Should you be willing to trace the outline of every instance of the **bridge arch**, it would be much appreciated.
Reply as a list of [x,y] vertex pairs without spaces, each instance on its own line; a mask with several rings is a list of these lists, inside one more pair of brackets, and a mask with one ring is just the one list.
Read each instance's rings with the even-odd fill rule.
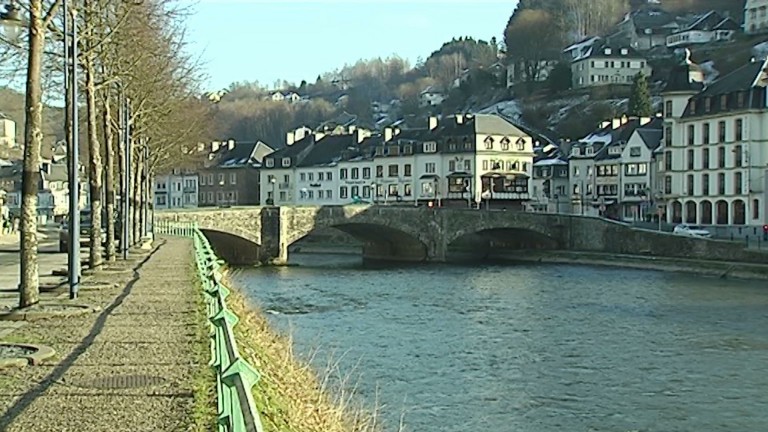
[[226,229],[213,229],[206,227],[199,227],[200,231],[204,234],[210,243],[216,254],[227,262],[234,265],[248,265],[262,261],[262,253],[261,246],[253,235],[236,229],[232,230]]

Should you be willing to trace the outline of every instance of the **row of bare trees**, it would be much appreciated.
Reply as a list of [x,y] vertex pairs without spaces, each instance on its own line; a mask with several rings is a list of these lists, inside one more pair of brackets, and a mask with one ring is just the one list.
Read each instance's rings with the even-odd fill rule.
[[[133,238],[138,240],[151,197],[147,190],[155,174],[175,166],[205,139],[209,104],[198,97],[201,77],[197,63],[186,52],[183,19],[188,10],[173,0],[69,0],[70,26],[74,22],[79,31],[78,54],[74,61],[78,71],[80,92],[74,102],[83,113],[80,124],[87,147],[83,148],[81,162],[86,165],[92,221],[88,267],[95,269],[116,258],[115,242],[116,196],[129,197],[133,216]],[[45,88],[62,95],[64,12],[61,0],[27,0],[17,6],[23,14],[26,38],[16,41],[5,41],[2,50],[17,52],[16,56],[0,55],[6,68],[26,69],[26,102],[24,172],[22,180],[20,309],[39,303],[39,275],[37,257],[37,196],[41,158],[43,99]],[[123,100],[131,100],[128,118],[131,133],[131,155],[126,155],[120,119]],[[123,176],[121,160],[131,160],[131,184],[123,185],[119,181]],[[102,226],[107,226],[107,246],[104,253],[101,248]],[[72,132],[67,127],[66,135],[71,142]]]

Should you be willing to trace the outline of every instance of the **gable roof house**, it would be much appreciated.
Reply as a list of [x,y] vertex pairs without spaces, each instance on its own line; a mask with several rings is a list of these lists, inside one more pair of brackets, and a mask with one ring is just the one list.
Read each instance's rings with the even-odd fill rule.
[[652,70],[645,58],[631,47],[613,44],[608,41],[598,38],[592,38],[573,45],[564,50],[571,58],[572,88],[581,88],[613,84],[630,85],[638,73],[642,73],[646,76],[651,76]]
[[736,31],[740,29],[740,25],[730,17],[724,17],[716,11],[710,11],[708,13],[696,16],[691,23],[666,38],[666,47],[671,48],[682,47],[697,44],[703,44],[718,41],[727,41],[732,39]]
[[258,205],[260,201],[259,186],[259,173],[264,157],[274,151],[272,147],[262,141],[250,142],[246,143],[230,140],[224,143],[213,142],[209,159],[199,174],[199,205],[204,206]]
[[624,18],[617,26],[617,32],[625,37],[629,42],[629,46],[637,50],[646,51],[658,46],[665,46],[667,37],[671,34],[679,30],[680,26],[675,16],[656,6],[645,6],[626,14]]

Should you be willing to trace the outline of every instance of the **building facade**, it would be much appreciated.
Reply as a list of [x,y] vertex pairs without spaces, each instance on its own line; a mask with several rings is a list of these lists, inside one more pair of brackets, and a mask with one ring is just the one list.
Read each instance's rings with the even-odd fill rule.
[[743,28],[745,33],[752,34],[758,34],[768,31],[768,0],[746,0],[744,12],[744,21]]
[[157,176],[154,187],[154,194],[155,208],[160,209],[187,208],[194,208],[198,207],[198,175],[192,168],[174,168],[169,174]]
[[575,56],[571,64],[572,78],[572,88],[581,88],[613,84],[630,85],[639,72],[650,77],[652,70],[645,58],[632,48],[625,46],[613,45],[601,40],[597,40],[590,44],[577,49],[581,53]]
[[[736,227],[759,226],[768,223],[766,216],[768,199],[766,195],[768,172],[768,99],[766,88],[768,81],[768,63],[764,60],[752,62],[721,78],[704,88],[692,86],[686,89],[673,88],[663,93],[665,112],[664,139],[663,190],[666,203],[667,222]],[[689,61],[685,68],[678,68],[672,73],[685,74],[691,69]]]
[[263,158],[274,151],[270,146],[261,141],[246,143],[238,143],[233,140],[225,142],[212,142],[208,159],[198,174],[198,203],[199,207],[220,206],[257,205],[261,203],[260,169]]

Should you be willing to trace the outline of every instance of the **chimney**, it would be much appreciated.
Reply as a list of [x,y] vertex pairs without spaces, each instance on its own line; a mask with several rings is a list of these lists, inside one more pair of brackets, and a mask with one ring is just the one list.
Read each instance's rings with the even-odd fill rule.
[[640,126],[642,126],[646,124],[650,123],[651,119],[651,117],[640,117]]
[[231,139],[229,139],[227,143],[228,149],[230,151],[234,149],[235,145],[235,140]]
[[437,128],[438,124],[438,118],[434,116],[430,116],[428,120],[428,125],[430,130],[434,130]]
[[464,116],[461,114],[457,114],[455,115],[456,123],[460,125],[464,123]]
[[317,142],[324,138],[326,134],[323,132],[314,132],[313,136],[314,142]]
[[625,115],[624,114],[621,118],[621,123],[622,125],[626,124],[629,120],[629,118]]
[[48,162],[42,162],[41,167],[41,172],[43,172],[46,174],[50,175],[51,173],[51,164]]
[[612,118],[611,125],[612,129],[616,129],[620,127],[622,123],[620,118],[614,118],[613,120]]
[[211,144],[211,152],[217,152],[219,149],[221,145],[222,144],[218,141],[213,141]]
[[384,142],[386,143],[392,140],[393,136],[393,129],[390,127],[386,127],[384,130]]
[[600,129],[606,128],[606,127],[610,126],[611,122],[609,121],[604,121],[600,123]]
[[286,145],[289,146],[293,145],[295,142],[295,137],[296,139],[295,132],[293,131],[288,131],[286,135]]
[[199,153],[203,151],[204,151],[204,143],[198,143],[197,148],[197,152]]
[[364,129],[359,129],[359,128],[354,131],[355,133],[356,139],[356,143],[359,144],[369,135]]

